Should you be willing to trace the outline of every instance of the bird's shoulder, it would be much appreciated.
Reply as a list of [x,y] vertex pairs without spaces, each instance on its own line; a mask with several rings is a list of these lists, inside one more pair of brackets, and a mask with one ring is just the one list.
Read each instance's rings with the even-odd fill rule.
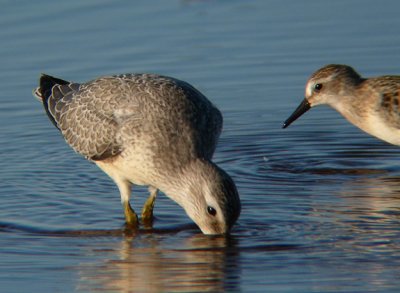
[[371,107],[373,111],[378,113],[383,119],[395,127],[400,129],[400,76],[383,76],[367,79],[365,85],[366,89],[365,94],[370,101],[376,107]]

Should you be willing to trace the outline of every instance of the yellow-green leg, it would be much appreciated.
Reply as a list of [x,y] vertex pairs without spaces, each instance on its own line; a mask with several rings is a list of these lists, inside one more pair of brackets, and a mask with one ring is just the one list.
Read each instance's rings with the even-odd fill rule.
[[155,188],[150,186],[149,189],[150,195],[146,201],[143,207],[142,212],[142,221],[144,225],[144,226],[151,227],[153,222],[154,217],[153,216],[153,211],[156,197],[157,197],[158,190]]
[[135,213],[130,204],[129,201],[125,201],[124,203],[123,201],[123,206],[124,210],[126,223],[127,225],[132,227],[136,227],[139,225],[138,218],[137,214]]
[[131,194],[131,188],[132,184],[125,177],[121,176],[119,169],[114,167],[113,163],[106,160],[102,161],[95,161],[98,167],[100,168],[113,179],[117,186],[120,192],[121,200],[122,205],[124,210],[126,225],[126,230],[137,230],[139,223],[138,217],[132,208],[129,202]]

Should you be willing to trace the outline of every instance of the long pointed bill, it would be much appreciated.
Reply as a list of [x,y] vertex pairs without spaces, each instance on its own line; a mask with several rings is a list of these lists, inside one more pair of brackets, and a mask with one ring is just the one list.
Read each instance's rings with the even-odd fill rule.
[[301,103],[288,119],[283,123],[283,128],[285,128],[287,127],[293,122],[310,109],[311,107],[310,103],[306,100],[308,99],[304,99]]

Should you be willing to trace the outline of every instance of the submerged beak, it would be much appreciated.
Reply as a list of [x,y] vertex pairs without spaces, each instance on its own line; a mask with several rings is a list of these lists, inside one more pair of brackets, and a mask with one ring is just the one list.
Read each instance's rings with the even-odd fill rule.
[[307,99],[304,99],[294,112],[291,115],[283,124],[283,128],[286,128],[293,122],[306,112],[311,108],[311,106]]

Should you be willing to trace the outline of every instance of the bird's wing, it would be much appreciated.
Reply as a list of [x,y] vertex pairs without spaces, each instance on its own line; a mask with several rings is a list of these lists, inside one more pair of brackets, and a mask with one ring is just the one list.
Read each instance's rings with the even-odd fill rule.
[[192,111],[186,115],[188,115],[188,120],[197,122],[191,126],[191,129],[196,148],[196,152],[204,158],[211,159],[216,148],[218,140],[222,130],[223,120],[221,112],[198,90],[186,82],[178,80],[174,80],[176,86],[180,89],[190,105],[188,107]]
[[[113,78],[103,78],[85,84],[67,83],[61,84],[59,80],[55,79],[51,82],[41,82],[40,91],[46,111],[53,122],[60,130],[68,144],[77,152],[89,159],[94,160],[102,160],[119,154],[122,150],[122,144],[118,140],[118,135],[119,124],[126,119],[132,119],[136,110],[136,106],[132,103],[126,104],[127,100],[124,97],[123,87],[120,86],[120,80]],[[43,76],[42,79],[52,79],[50,76]]]
[[400,77],[396,76],[387,76],[379,78],[376,82],[375,80],[374,89],[379,92],[380,99],[378,99],[377,110],[382,118],[386,121],[391,125],[395,126],[396,128],[400,128]]

